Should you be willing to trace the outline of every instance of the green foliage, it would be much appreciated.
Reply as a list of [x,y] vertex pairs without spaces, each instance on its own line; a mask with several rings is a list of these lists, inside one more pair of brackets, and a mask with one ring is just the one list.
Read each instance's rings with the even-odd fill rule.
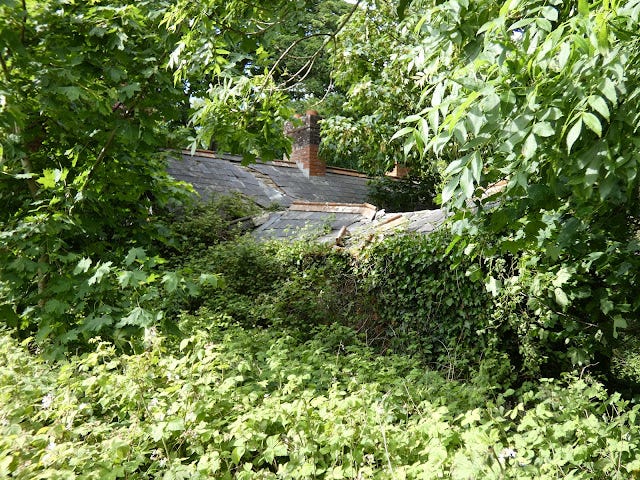
[[347,92],[344,104],[326,117],[322,124],[323,143],[321,147],[326,158],[339,158],[351,167],[376,175],[382,175],[393,168],[396,162],[409,166],[416,177],[429,183],[435,164],[429,165],[421,161],[420,155],[398,142],[390,142],[402,120],[414,111],[421,94],[421,83],[407,74],[418,60],[414,55],[413,46],[421,41],[415,30],[421,18],[421,12],[427,2],[420,2],[406,11],[406,17],[401,21],[396,14],[396,7],[399,2],[378,1],[373,4],[359,8],[337,38],[336,44],[332,51],[334,69],[332,73],[336,85]]
[[613,351],[611,371],[612,383],[616,389],[627,395],[629,391],[633,392],[638,390],[640,386],[640,342],[636,336],[632,337],[628,336],[621,341]]
[[291,244],[276,242],[260,243],[248,235],[227,243],[223,243],[193,252],[192,256],[184,260],[181,270],[186,275],[192,272],[213,271],[223,273],[225,280],[225,289],[206,291],[206,296],[191,300],[180,308],[196,313],[200,308],[229,316],[244,326],[281,326],[308,331],[310,327],[344,321],[349,315],[355,301],[355,279],[351,273],[349,258],[333,252],[328,247],[302,241]]
[[[156,257],[151,250],[132,265],[127,253],[168,239],[168,230],[153,214],[183,199],[186,190],[168,178],[165,169],[165,154],[159,151],[175,140],[173,133],[177,118],[177,106],[185,94],[174,86],[172,75],[163,68],[162,59],[174,37],[158,27],[165,7],[155,2],[72,3],[60,0],[39,2],[6,2],[0,7],[2,78],[0,129],[3,154],[0,164],[0,201],[4,205],[0,213],[0,304],[10,311],[9,322],[18,325],[25,334],[36,333],[39,343],[51,337],[59,345],[69,344],[118,325],[125,317],[134,323],[148,323],[148,318],[128,316],[140,294],[124,300],[119,290],[137,287],[145,282],[153,265],[138,265]],[[133,271],[136,275],[119,284],[118,275]]]
[[378,177],[373,179],[368,182],[369,191],[368,196],[369,202],[373,204],[379,209],[383,209],[388,212],[408,212],[435,208],[435,200],[437,189],[439,182],[439,176],[434,173],[431,176],[418,179],[411,177],[398,179],[386,177]]
[[214,195],[205,202],[198,202],[187,207],[183,210],[168,212],[165,220],[172,225],[172,230],[180,239],[176,246],[181,256],[185,257],[191,254],[197,254],[209,246],[225,241],[230,241],[243,232],[241,222],[237,221],[259,214],[260,210],[251,200],[238,194]]
[[494,316],[495,305],[481,280],[483,270],[490,268],[486,263],[466,256],[457,250],[449,251],[447,237],[445,233],[433,233],[428,236],[406,236],[390,238],[371,246],[356,267],[362,279],[374,313],[369,320],[368,329],[377,332],[378,340],[397,351],[410,351],[420,356],[433,368],[445,371],[452,378],[468,376],[479,368],[482,359],[494,362],[493,383],[510,382],[521,362],[518,336],[511,325]]
[[[277,4],[269,12],[237,2],[209,2],[209,6],[151,0],[136,2],[70,2],[66,0],[3,2],[0,6],[0,204],[0,305],[11,325],[17,325],[25,335],[36,334],[39,342],[50,338],[61,346],[93,334],[106,334],[123,320],[148,325],[150,316],[129,314],[150,298],[138,292],[131,297],[117,292],[141,285],[143,273],[123,283],[114,282],[129,251],[143,248],[149,258],[156,258],[158,244],[173,243],[168,227],[156,216],[166,209],[180,208],[188,189],[170,179],[166,173],[166,147],[183,146],[190,99],[202,106],[191,116],[206,144],[214,136],[222,147],[245,155],[246,159],[282,157],[290,142],[282,133],[282,117],[289,118],[283,94],[270,87],[269,78],[245,78],[243,67],[232,69],[231,62],[244,54],[259,55],[260,48],[243,29],[261,25],[279,12]],[[90,261],[107,281],[88,282],[86,269],[76,272],[79,262]],[[145,268],[146,275],[163,276]],[[208,91],[213,101],[201,100]],[[100,318],[97,328],[92,317]]]
[[324,0],[315,2],[306,2],[303,8],[281,17],[278,25],[276,25],[277,31],[269,46],[270,55],[269,68],[275,68],[274,79],[290,90],[290,97],[297,104],[299,112],[303,112],[320,101],[324,104],[327,96],[338,96],[342,93],[334,89],[331,78],[332,63],[326,48],[332,46],[331,38],[338,31],[342,16],[348,13],[353,7],[341,0]]
[[380,357],[359,343],[350,330],[336,327],[318,330],[314,339],[302,342],[283,330],[248,330],[226,325],[223,319],[186,317],[180,325],[191,332],[175,344],[150,331],[145,352],[122,356],[110,343],[98,342],[94,352],[72,357],[65,363],[52,366],[33,356],[4,333],[0,337],[0,358],[4,366],[0,379],[0,476],[16,478],[52,477],[107,478],[310,478],[471,478],[630,478],[639,472],[637,406],[632,407],[591,380],[545,381],[521,395],[510,390],[493,396],[481,387],[450,382],[403,357]]
[[[548,344],[548,362],[581,366],[594,361],[607,371],[612,352],[624,327],[636,332],[640,305],[635,294],[639,269],[637,232],[638,202],[638,78],[640,74],[636,36],[640,14],[635,2],[586,2],[532,1],[500,3],[451,0],[433,5],[422,12],[424,21],[417,27],[423,40],[411,50],[416,61],[411,70],[423,90],[419,101],[396,136],[404,139],[404,147],[421,153],[429,164],[435,158],[447,160],[441,200],[451,208],[461,210],[455,230],[463,250],[476,241],[472,234],[495,235],[495,242],[481,255],[518,257],[518,268],[504,279],[486,278],[496,291],[502,283],[522,301],[521,329],[533,343]],[[497,181],[505,181],[501,192],[484,199],[492,205],[471,222],[465,209]]]

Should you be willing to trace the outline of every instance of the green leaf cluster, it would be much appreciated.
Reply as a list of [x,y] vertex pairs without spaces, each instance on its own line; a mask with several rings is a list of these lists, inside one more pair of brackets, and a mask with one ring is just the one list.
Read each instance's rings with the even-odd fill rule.
[[[640,304],[635,300],[639,266],[637,255],[639,190],[637,148],[639,51],[635,36],[640,16],[635,2],[561,2],[517,1],[500,3],[453,0],[434,4],[422,11],[423,21],[415,27],[422,40],[411,49],[416,61],[409,70],[423,93],[405,122],[409,125],[395,133],[408,149],[420,153],[427,164],[435,157],[446,162],[441,202],[458,213],[453,231],[462,250],[474,244],[487,245],[482,256],[517,259],[515,268],[502,279],[486,277],[490,289],[497,295],[502,285],[521,300],[521,328],[535,344],[552,340],[547,357],[558,359],[563,348],[576,366],[596,361],[606,368],[624,326],[630,335],[636,334]],[[487,244],[475,236],[496,236]]]
[[0,377],[0,474],[6,477],[65,476],[71,478],[307,478],[467,478],[480,475],[484,478],[631,478],[639,471],[637,409],[589,379],[568,378],[564,381],[543,381],[519,393],[510,390],[492,394],[482,387],[451,382],[402,356],[381,357],[359,342],[352,331],[337,326],[316,331],[313,340],[301,341],[285,330],[241,329],[216,316],[207,318],[184,317],[180,327],[190,331],[177,343],[152,333],[146,350],[136,354],[120,354],[109,342],[97,342],[95,351],[52,365],[32,355],[3,332],[0,336],[0,358],[5,366]]

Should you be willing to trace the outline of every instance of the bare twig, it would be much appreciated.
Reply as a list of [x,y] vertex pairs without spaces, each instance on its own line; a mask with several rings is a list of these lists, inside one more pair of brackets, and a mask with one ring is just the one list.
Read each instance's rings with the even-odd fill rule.
[[[328,36],[330,37],[334,35],[330,33],[314,33],[297,39],[289,45],[276,61],[267,74],[267,78],[271,78],[280,65],[292,50],[298,45],[312,38],[323,36]],[[323,42],[322,46],[309,58],[313,59],[318,56],[326,44],[328,42]],[[306,64],[298,71],[299,72],[305,68]]]
[[[273,77],[274,74],[284,60],[297,45],[311,38],[322,36],[327,37],[320,47],[310,56],[308,61],[294,74],[281,85],[285,87],[292,81],[300,82],[308,76],[314,63],[317,58],[331,41],[336,39],[338,34],[347,24],[360,6],[362,0],[358,0],[351,9],[345,16],[340,24],[334,32],[328,33],[318,33],[309,35],[295,40],[280,56],[271,68],[267,74],[263,87],[266,87],[266,82]],[[303,78],[299,77],[305,72]]]

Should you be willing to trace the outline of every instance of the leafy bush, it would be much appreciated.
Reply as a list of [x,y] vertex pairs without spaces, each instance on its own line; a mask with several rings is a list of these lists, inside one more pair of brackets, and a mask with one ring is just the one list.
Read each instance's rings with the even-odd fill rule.
[[247,235],[233,241],[211,246],[186,260],[181,271],[185,274],[192,272],[212,271],[221,272],[225,279],[225,289],[203,291],[201,297],[192,299],[182,309],[194,313],[201,307],[231,316],[234,320],[248,326],[263,325],[277,325],[305,330],[318,325],[341,322],[349,315],[355,294],[344,291],[354,288],[349,256],[337,253],[326,246],[301,241],[292,243],[276,242],[259,242]]
[[378,177],[369,181],[368,185],[369,191],[368,195],[369,201],[380,209],[383,209],[389,212],[403,212],[423,210],[436,208],[435,199],[437,192],[438,183],[440,182],[439,176],[434,173],[430,172],[427,176],[416,178],[411,177],[399,179],[384,177]]
[[469,374],[478,367],[481,359],[493,358],[505,381],[512,375],[511,369],[519,367],[520,361],[516,334],[504,323],[494,323],[492,315],[494,307],[492,298],[477,275],[468,275],[486,267],[482,262],[466,258],[463,251],[448,249],[449,237],[444,231],[426,235],[392,237],[370,247],[358,267],[367,295],[375,313],[375,325],[368,327],[378,331],[383,344],[404,351],[413,351],[421,356],[434,368],[446,370],[452,378]]
[[[518,221],[514,205],[505,204],[499,209],[489,209],[471,221],[458,214],[452,248],[465,253],[471,259],[490,264],[491,268],[478,273],[484,280],[493,297],[495,323],[509,323],[509,328],[516,333],[526,370],[535,374],[557,375],[563,371],[589,367],[607,376],[611,376],[611,362],[615,352],[637,336],[640,304],[636,294],[637,275],[640,270],[637,239],[621,242],[607,240],[601,232],[591,230],[589,226],[555,212],[544,213],[542,221]],[[537,248],[531,248],[523,238],[542,228],[545,233],[538,235]],[[588,246],[579,244],[587,237]],[[620,226],[613,217],[611,223]],[[513,224],[519,225],[515,234]]]
[[0,360],[5,367],[0,374],[0,476],[18,478],[168,478],[390,478],[631,478],[640,468],[637,440],[640,434],[636,420],[640,406],[631,407],[616,395],[608,396],[601,386],[589,380],[545,381],[520,395],[510,390],[493,396],[483,387],[449,381],[402,356],[380,356],[361,344],[349,329],[334,327],[319,329],[312,340],[300,341],[283,329],[248,330],[228,325],[226,319],[185,317],[180,327],[193,333],[174,343],[149,332],[146,352],[122,356],[110,343],[97,342],[95,351],[53,365],[33,356],[4,332],[0,336]]
[[259,207],[248,198],[238,193],[226,195],[213,195],[205,202],[197,202],[183,210],[175,211],[169,214],[167,220],[172,226],[173,230],[181,240],[177,247],[181,255],[195,254],[211,245],[230,240],[243,233],[242,224],[236,221],[251,216],[257,215],[260,211]]

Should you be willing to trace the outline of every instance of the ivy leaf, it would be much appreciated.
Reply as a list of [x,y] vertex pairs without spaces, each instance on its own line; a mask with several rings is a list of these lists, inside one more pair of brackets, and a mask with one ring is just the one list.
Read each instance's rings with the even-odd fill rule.
[[575,123],[569,131],[566,139],[568,151],[570,153],[573,146],[575,142],[579,137],[582,129],[582,117],[575,122]]
[[236,446],[233,450],[231,454],[231,459],[234,464],[238,465],[246,450],[244,446]]
[[502,283],[498,280],[492,276],[491,276],[488,281],[486,285],[486,288],[487,292],[491,293],[493,297],[499,296],[498,295],[498,294],[502,287]]

